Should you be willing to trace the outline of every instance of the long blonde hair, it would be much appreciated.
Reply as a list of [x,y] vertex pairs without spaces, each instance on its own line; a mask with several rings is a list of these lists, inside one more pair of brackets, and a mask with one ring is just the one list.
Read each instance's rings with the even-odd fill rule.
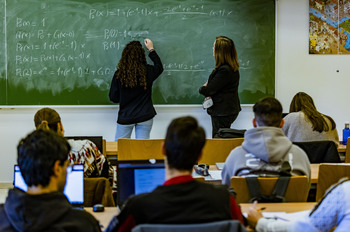
[[216,38],[214,48],[215,52],[214,55],[216,63],[216,68],[217,68],[224,64],[227,64],[232,67],[234,71],[240,70],[239,69],[239,65],[237,53],[233,40],[227,37],[223,36],[220,36]]

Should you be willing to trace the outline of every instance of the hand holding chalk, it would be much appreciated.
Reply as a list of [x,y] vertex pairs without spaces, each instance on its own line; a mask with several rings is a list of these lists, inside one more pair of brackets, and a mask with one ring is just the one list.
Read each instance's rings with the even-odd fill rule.
[[145,45],[149,51],[154,50],[153,43],[150,39],[146,38],[144,41]]

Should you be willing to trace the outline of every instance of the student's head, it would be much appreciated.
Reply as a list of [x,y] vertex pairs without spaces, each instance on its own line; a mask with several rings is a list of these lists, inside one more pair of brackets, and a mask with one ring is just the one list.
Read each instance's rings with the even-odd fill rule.
[[121,58],[117,66],[117,70],[116,77],[120,82],[122,86],[128,88],[133,88],[141,85],[145,90],[147,86],[146,77],[146,66],[147,62],[146,61],[145,52],[140,42],[138,41],[132,41],[127,44],[123,50]]
[[184,171],[191,171],[194,165],[199,159],[202,153],[202,149],[206,141],[205,132],[203,128],[199,126],[197,120],[192,117],[189,116],[185,117],[181,117],[173,120],[168,127],[164,144],[163,151],[167,158],[167,162],[170,169],[174,169]]
[[39,129],[32,132],[20,141],[17,147],[17,161],[23,177],[26,183],[29,187],[36,186],[47,187],[52,179],[55,178],[59,192],[64,190],[66,175],[66,170],[68,162],[67,158],[71,148],[65,138],[50,130],[43,130]]
[[[311,96],[310,96],[304,92],[298,92],[293,98],[290,105],[290,113],[295,112],[299,112],[299,111],[303,112],[308,120],[312,123],[312,127],[314,131],[316,131],[320,132],[332,130],[336,128],[336,125],[333,119],[329,116],[322,114],[319,112],[317,110],[313,100]],[[325,120],[324,117],[328,118],[328,119],[331,123],[331,129]]]
[[229,38],[224,36],[221,36],[217,37],[214,43],[213,50],[213,54],[215,58],[216,64],[216,68],[224,64],[228,64],[229,65],[236,71],[239,69],[239,65],[237,53],[234,42]]
[[282,111],[283,111],[281,103],[275,98],[273,97],[267,97],[262,99],[255,103],[254,107],[253,105],[253,110],[255,118],[253,119],[253,123],[255,127],[260,126],[281,127],[282,129],[284,121],[282,118]]
[[43,108],[36,112],[36,113],[34,117],[34,121],[36,129],[51,130],[57,133],[62,136],[64,135],[63,127],[61,121],[60,115],[53,109],[49,108]]
[[293,112],[297,112],[307,110],[313,111],[317,111],[313,99],[307,94],[303,92],[298,92],[293,98],[290,105],[290,113]]

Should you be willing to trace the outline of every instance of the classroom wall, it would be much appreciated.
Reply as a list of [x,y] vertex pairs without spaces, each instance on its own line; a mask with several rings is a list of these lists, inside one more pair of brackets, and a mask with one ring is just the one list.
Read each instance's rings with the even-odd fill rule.
[[[276,0],[276,73],[276,97],[281,101],[284,108],[284,113],[288,111],[290,101],[296,92],[305,91],[313,97],[316,105],[320,111],[333,117],[337,124],[340,133],[345,120],[350,120],[350,109],[344,101],[350,96],[347,89],[350,84],[350,64],[350,56],[344,55],[308,55],[308,0]],[[33,116],[40,107],[27,107],[17,108],[6,108],[0,109],[0,182],[11,182],[13,178],[13,166],[16,161],[16,147],[19,139],[29,132],[34,129]],[[66,135],[103,135],[109,142],[114,139],[117,106],[109,107],[90,107],[54,106],[61,115]],[[160,138],[164,137],[167,125],[173,118],[185,115],[191,115],[197,118],[206,131],[208,138],[211,134],[211,125],[210,118],[200,106],[156,106],[158,114],[155,118],[150,138]],[[240,129],[244,128],[248,129],[252,127],[251,121],[253,116],[250,106],[243,106],[242,111],[232,127]]]

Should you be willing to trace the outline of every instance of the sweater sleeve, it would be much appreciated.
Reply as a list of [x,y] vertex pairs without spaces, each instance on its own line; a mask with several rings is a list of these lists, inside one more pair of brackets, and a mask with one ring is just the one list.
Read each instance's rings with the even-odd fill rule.
[[287,232],[291,222],[287,221],[278,220],[265,218],[260,218],[262,219],[259,219],[256,227],[256,231],[259,232]]

